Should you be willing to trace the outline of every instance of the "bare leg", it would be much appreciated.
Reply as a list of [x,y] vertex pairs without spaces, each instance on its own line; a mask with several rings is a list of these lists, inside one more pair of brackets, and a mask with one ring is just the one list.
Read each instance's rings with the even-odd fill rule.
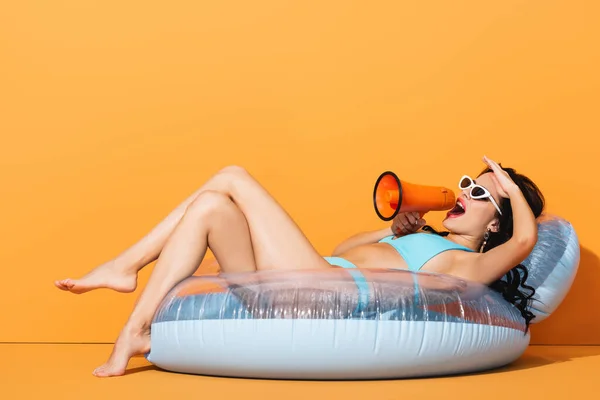
[[331,265],[324,260],[290,216],[267,191],[244,169],[237,167],[231,167],[226,171],[231,177],[227,193],[244,214],[249,225],[257,268],[261,270],[270,269],[296,269],[331,268]]
[[241,211],[228,197],[216,192],[204,192],[193,202],[165,245],[155,268],[127,323],[118,338],[108,362],[94,371],[95,376],[110,376],[123,374],[131,356],[148,352],[150,344],[149,328],[156,309],[169,290],[182,280],[192,275],[204,256],[209,245],[224,272],[243,272],[256,270],[249,229],[245,218]]
[[236,223],[222,217],[223,211],[217,212],[215,205],[224,203],[215,199],[215,194],[211,194],[212,200],[205,200],[205,196],[201,196],[187,212],[168,241],[151,276],[149,281],[116,343],[108,362],[94,372],[98,376],[110,376],[123,374],[130,356],[146,352],[149,348],[149,330],[152,319],[163,298],[174,285],[194,272],[205,253],[207,244],[213,250],[221,267],[224,272],[235,272],[243,270],[332,268],[329,264],[320,256],[290,217],[264,189],[246,172],[240,168],[232,167],[223,172],[229,183],[222,193],[239,207],[245,218],[250,234],[252,254],[256,263],[249,267],[248,262],[234,261],[227,261],[226,257],[234,256],[240,249],[233,239],[230,231]]
[[59,289],[69,291],[76,294],[80,294],[98,288],[107,288],[126,293],[135,291],[137,284],[137,272],[158,258],[168,239],[181,220],[187,209],[203,192],[214,191],[227,194],[231,181],[236,175],[231,172],[240,169],[236,167],[227,167],[216,174],[202,186],[175,208],[170,214],[139,241],[112,260],[97,267],[80,279],[65,279],[54,282]]

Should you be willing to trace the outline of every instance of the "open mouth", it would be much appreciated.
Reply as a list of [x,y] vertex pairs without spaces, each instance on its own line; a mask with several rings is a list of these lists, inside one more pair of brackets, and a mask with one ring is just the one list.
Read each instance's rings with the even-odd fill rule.
[[460,198],[459,198],[456,203],[456,204],[447,214],[448,217],[458,217],[462,215],[466,212],[466,209],[464,199]]

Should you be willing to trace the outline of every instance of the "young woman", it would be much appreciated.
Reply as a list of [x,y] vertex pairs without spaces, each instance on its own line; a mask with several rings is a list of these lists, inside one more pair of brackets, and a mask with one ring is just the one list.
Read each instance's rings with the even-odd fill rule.
[[164,297],[175,285],[195,272],[210,247],[224,273],[265,270],[290,270],[339,267],[350,268],[393,268],[442,273],[489,285],[518,307],[528,324],[533,315],[526,308],[534,290],[524,284],[528,273],[520,263],[529,255],[537,240],[536,218],[544,208],[544,199],[538,188],[531,180],[484,157],[487,168],[475,179],[463,175],[459,184],[461,193],[454,208],[448,212],[443,224],[447,232],[437,233],[414,213],[399,214],[389,228],[355,235],[339,245],[331,257],[322,257],[287,213],[251,175],[242,168],[233,166],[221,170],[181,204],[141,240],[114,259],[96,268],[81,279],[67,279],[54,282],[58,288],[78,294],[99,288],[108,288],[121,292],[131,292],[137,288],[137,272],[154,260],[158,260],[148,282],[116,342],[108,361],[93,372],[97,376],[123,375],[130,357],[150,351],[150,327],[154,314]]

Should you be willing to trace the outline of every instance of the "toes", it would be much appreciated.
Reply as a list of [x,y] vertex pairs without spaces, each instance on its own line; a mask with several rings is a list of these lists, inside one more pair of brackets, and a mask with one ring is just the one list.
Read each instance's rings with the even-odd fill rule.
[[73,286],[74,284],[72,280],[70,279],[64,279],[56,282],[64,288],[68,288]]
[[59,280],[61,281],[56,281],[54,282],[55,286],[62,290],[68,290],[67,283],[66,285],[67,280]]
[[124,374],[125,370],[126,369],[117,368],[113,365],[105,364],[93,370],[93,375],[99,377],[104,377],[119,376]]
[[109,367],[109,366],[104,365],[102,366],[97,368],[93,371],[93,375],[94,375],[97,377],[108,377],[112,376],[111,371]]

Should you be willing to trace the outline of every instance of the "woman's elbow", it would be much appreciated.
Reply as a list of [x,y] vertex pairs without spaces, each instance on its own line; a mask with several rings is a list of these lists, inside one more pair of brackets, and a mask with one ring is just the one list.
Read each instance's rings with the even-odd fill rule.
[[525,236],[523,236],[515,237],[514,239],[517,245],[520,252],[521,252],[527,257],[531,252],[534,248],[537,242],[537,236],[529,235]]
[[527,235],[523,236],[520,236],[516,238],[516,240],[519,245],[520,246],[531,250],[536,245],[537,241],[537,235]]
[[531,229],[528,229],[523,232],[517,233],[516,231],[513,236],[513,237],[520,246],[530,250],[534,247],[537,242],[538,236],[537,226],[534,225]]

